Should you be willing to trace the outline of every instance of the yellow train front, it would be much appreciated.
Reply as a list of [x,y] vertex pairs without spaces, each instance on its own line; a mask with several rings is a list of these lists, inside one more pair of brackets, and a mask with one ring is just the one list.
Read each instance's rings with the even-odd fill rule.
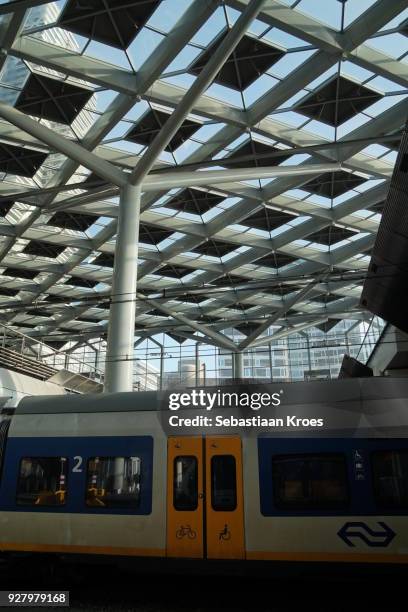
[[[317,435],[314,430],[276,432],[273,428],[193,428],[191,432],[171,430],[163,425],[171,414],[161,406],[158,393],[133,393],[92,396],[25,398],[14,411],[4,411],[0,425],[1,480],[0,485],[0,550],[2,554],[26,552],[62,555],[73,554],[142,559],[154,557],[170,564],[172,560],[189,560],[190,567],[223,559],[234,565],[256,566],[256,562],[335,562],[395,564],[408,563],[408,380],[372,379],[370,384],[358,380],[293,384],[303,412],[344,413],[348,423],[353,416],[353,428],[332,426]],[[279,385],[286,394],[289,385]]]

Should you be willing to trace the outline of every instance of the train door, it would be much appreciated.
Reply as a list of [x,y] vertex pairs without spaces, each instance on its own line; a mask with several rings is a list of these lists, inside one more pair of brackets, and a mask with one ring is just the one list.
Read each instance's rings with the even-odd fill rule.
[[219,559],[244,559],[244,532],[241,440],[237,436],[207,437],[171,437],[168,441],[167,541],[167,557],[179,557]]
[[204,513],[204,484],[203,461],[203,443],[201,437],[170,437],[168,441],[168,477],[167,500],[167,555],[171,557],[179,557],[202,558],[204,553],[204,533],[203,529]]
[[243,502],[242,473],[242,449],[240,437],[211,437],[205,439],[206,505],[206,545],[207,559],[244,559],[244,525]]

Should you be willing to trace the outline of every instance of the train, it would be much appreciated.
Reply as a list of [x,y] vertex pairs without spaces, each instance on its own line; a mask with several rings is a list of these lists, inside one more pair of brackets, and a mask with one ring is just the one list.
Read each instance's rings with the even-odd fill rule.
[[[169,401],[170,392],[148,392],[32,397],[24,397],[15,408],[3,407],[0,417],[0,556],[23,554],[62,556],[77,555],[86,558],[156,560],[163,564],[179,561],[204,564],[219,562],[249,566],[258,562],[408,564],[408,379],[373,378],[260,385],[231,385],[215,389],[217,397],[211,407],[188,404],[184,397],[176,406]],[[230,398],[255,395],[259,398],[266,393],[280,401],[233,407]],[[228,417],[239,414],[249,421],[242,426]],[[198,414],[207,418],[190,425]],[[230,402],[226,405],[219,400],[225,396]]]

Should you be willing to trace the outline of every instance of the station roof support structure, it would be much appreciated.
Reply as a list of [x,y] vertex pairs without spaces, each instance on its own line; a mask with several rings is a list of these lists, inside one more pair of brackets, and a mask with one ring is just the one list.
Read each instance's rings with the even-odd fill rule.
[[[152,1],[145,16],[138,14],[134,40],[125,42],[123,16],[116,4],[100,10],[117,25],[118,41],[104,42],[97,27],[100,12],[86,16],[95,24],[83,48],[76,32],[86,37],[86,23],[78,17],[75,27],[63,17],[74,4],[21,0],[0,5],[0,172],[0,309],[5,322],[35,337],[90,339],[108,333],[106,387],[108,391],[131,390],[134,335],[153,338],[154,334],[176,329],[179,336],[206,342],[236,353],[335,319],[350,318],[359,321],[367,317],[358,300],[378,226],[400,133],[407,116],[408,69],[403,54],[390,56],[376,41],[389,29],[389,36],[406,37],[406,0],[373,0],[367,10],[347,21],[347,1],[332,11],[342,19],[324,24],[292,3],[264,0],[193,0],[183,11],[173,2],[175,18],[166,25],[165,2]],[[154,33],[158,40],[135,68],[131,47],[145,33]],[[238,344],[223,332],[229,327],[252,329]],[[94,44],[105,44],[107,62],[87,51]],[[10,88],[8,73],[16,67],[25,77]],[[215,37],[202,33],[212,19]],[[272,337],[262,335],[271,326],[281,327]],[[115,63],[115,53],[122,53],[123,62]]]

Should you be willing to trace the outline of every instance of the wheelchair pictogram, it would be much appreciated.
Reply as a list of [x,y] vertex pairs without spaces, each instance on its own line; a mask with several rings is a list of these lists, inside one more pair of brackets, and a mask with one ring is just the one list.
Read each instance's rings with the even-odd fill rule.
[[226,524],[225,523],[224,528],[219,534],[219,540],[222,540],[227,541],[231,539],[231,533],[228,528],[228,525]]

